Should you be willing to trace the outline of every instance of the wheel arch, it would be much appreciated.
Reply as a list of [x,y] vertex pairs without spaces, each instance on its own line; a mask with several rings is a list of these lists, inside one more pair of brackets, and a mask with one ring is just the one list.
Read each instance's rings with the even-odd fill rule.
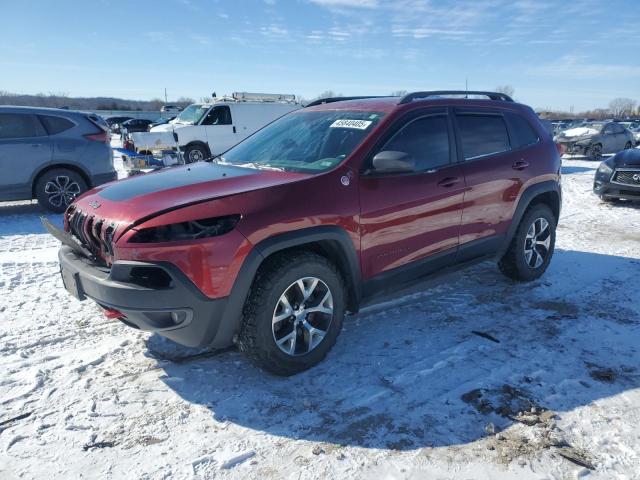
[[36,186],[39,180],[43,175],[52,170],[61,169],[65,169],[70,170],[80,175],[87,185],[89,189],[93,188],[93,183],[91,180],[91,178],[86,171],[79,166],[67,163],[57,163],[53,164],[49,164],[37,172],[34,176],[31,182],[31,197],[32,199],[36,198]]
[[246,258],[237,276],[229,296],[224,318],[213,341],[212,346],[229,345],[241,326],[243,306],[257,273],[266,260],[274,255],[303,250],[311,251],[324,257],[333,262],[339,270],[347,286],[347,310],[354,313],[358,311],[361,298],[361,278],[359,258],[352,240],[346,230],[336,226],[317,226],[276,235],[268,238],[255,245]]
[[511,223],[504,240],[503,244],[495,257],[499,260],[504,255],[508,248],[526,211],[535,205],[542,204],[547,205],[552,211],[555,217],[557,223],[560,214],[562,198],[560,186],[556,181],[545,181],[533,185],[527,188],[521,195],[513,215]]

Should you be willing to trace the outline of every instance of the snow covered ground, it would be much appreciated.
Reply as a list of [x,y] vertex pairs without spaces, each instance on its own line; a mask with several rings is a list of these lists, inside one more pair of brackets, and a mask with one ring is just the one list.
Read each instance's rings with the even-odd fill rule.
[[[276,378],[253,368],[236,351],[194,354],[105,318],[92,302],[77,302],[63,290],[56,260],[57,242],[42,231],[37,207],[31,203],[0,204],[0,479],[140,478],[147,479],[231,478],[288,479],[312,478],[511,479],[640,479],[640,206],[602,204],[590,191],[596,163],[571,158],[564,162],[564,203],[555,257],[545,277],[531,284],[515,284],[502,277],[490,262],[453,275],[437,285],[426,285],[346,319],[342,336],[324,364],[292,378]],[[47,215],[59,224],[61,216]]]

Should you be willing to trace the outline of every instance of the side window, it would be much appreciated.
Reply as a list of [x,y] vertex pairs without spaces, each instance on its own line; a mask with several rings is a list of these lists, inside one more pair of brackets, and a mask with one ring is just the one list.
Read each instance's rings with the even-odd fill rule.
[[231,125],[232,123],[230,108],[227,106],[216,106],[210,110],[205,119],[203,120],[202,125]]
[[526,119],[520,115],[512,113],[508,113],[507,117],[510,127],[511,135],[512,133],[511,144],[512,148],[522,148],[537,143],[539,140],[537,133]]
[[1,113],[0,116],[0,139],[5,138],[26,138],[40,136],[41,134],[37,126],[35,117],[33,115],[23,114]]
[[54,135],[70,129],[75,126],[74,123],[67,119],[60,117],[51,116],[47,115],[39,115],[39,118],[44,126],[46,130],[49,135]]
[[604,129],[603,132],[605,134],[612,134],[614,133],[614,129],[613,124],[607,124]]
[[624,127],[620,124],[616,124],[618,123],[614,124],[614,133],[624,133]]
[[500,153],[510,150],[510,145],[509,138],[506,126],[502,116],[498,115],[476,114],[458,114],[456,116],[461,140],[462,148],[465,160],[472,160],[479,157]]
[[444,114],[420,118],[412,121],[396,133],[386,144],[382,150],[398,151],[407,153],[414,159],[416,171],[424,171],[448,164],[450,160],[448,126],[447,118]]

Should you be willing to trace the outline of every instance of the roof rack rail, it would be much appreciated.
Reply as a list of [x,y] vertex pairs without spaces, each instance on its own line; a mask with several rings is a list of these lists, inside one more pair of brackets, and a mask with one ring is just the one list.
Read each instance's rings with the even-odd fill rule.
[[313,101],[306,105],[306,107],[310,107],[323,104],[338,102],[343,101],[364,99],[375,98],[384,98],[384,96],[348,96],[344,97],[330,97],[318,99]]
[[409,93],[401,98],[398,104],[404,104],[409,103],[415,100],[424,99],[431,97],[455,95],[464,95],[466,99],[469,95],[480,96],[485,96],[492,100],[511,102],[514,100],[509,96],[503,93],[483,91],[449,90],[444,90],[442,91],[424,91]]

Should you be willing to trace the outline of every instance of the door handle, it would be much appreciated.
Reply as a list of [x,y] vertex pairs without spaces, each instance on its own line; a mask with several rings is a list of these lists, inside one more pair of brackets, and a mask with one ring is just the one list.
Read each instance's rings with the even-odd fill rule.
[[233,133],[238,133],[236,132],[236,128],[234,125],[233,127]]
[[514,163],[513,162],[512,168],[516,170],[522,170],[526,169],[529,165],[529,163],[525,161],[521,160]]
[[447,188],[451,187],[459,182],[459,178],[457,177],[447,177],[437,182],[438,187],[439,186],[445,187]]

